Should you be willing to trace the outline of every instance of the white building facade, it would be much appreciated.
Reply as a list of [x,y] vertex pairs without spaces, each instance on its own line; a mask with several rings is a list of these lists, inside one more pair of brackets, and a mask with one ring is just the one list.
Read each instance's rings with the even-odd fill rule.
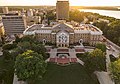
[[46,26],[42,24],[35,24],[28,28],[24,31],[24,35],[35,35],[39,41],[43,41],[44,38],[47,41],[45,42],[49,42],[53,44],[56,44],[56,46],[61,47],[69,47],[71,45],[75,45],[73,44],[79,43],[79,42],[82,38],[83,42],[83,43],[87,43],[91,45],[94,45],[102,41],[102,34],[103,34],[101,30],[94,26],[90,24],[82,24],[77,27],[75,27],[71,25],[64,22],[62,23],[58,23],[57,25],[51,26]]

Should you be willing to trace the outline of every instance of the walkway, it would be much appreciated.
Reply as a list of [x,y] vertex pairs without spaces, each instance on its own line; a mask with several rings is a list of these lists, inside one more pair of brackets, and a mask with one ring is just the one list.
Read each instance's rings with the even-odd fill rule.
[[95,74],[96,74],[98,79],[100,83],[101,84],[115,84],[111,79],[108,73],[106,72],[100,72],[96,71]]
[[78,58],[76,56],[75,49],[69,49],[70,58]]
[[[77,59],[76,54],[76,53],[75,49],[63,48],[59,48],[57,49],[56,47],[55,49],[51,49],[50,53],[49,51],[50,55],[50,58],[47,59],[46,62],[50,62],[61,63],[73,63],[77,62],[81,64],[82,65],[84,65],[84,62],[79,59]],[[63,54],[67,53],[70,55],[68,57],[63,59],[64,58],[59,58],[57,55],[57,53],[62,53],[60,54],[64,53]]]
[[0,56],[3,55],[2,48],[1,46],[0,49]]
[[17,75],[14,74],[13,84],[27,84],[23,81],[18,81]]
[[50,58],[55,58],[57,53],[57,49],[51,49],[50,56]]
[[116,57],[118,57],[120,53],[120,47],[106,38],[103,36],[104,39],[106,39],[106,46],[109,47],[110,45],[110,48],[109,53]]

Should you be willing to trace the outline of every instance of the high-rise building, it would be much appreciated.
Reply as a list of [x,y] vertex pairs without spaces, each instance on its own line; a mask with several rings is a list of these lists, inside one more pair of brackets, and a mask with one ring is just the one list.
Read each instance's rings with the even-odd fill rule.
[[5,31],[5,34],[10,35],[18,34],[22,34],[26,27],[26,17],[25,16],[11,15],[5,15],[7,16],[2,16],[2,20]]
[[8,14],[9,12],[8,7],[3,7],[2,9],[4,14]]
[[0,36],[4,35],[4,29],[2,21],[2,17],[0,15]]
[[56,14],[57,20],[68,20],[69,18],[69,0],[57,0],[56,7]]
[[2,23],[0,21],[0,43],[2,40],[1,38],[4,34],[4,28]]
[[33,10],[31,9],[30,8],[27,12],[27,16],[33,16]]
[[4,28],[2,23],[0,23],[0,36],[4,35]]

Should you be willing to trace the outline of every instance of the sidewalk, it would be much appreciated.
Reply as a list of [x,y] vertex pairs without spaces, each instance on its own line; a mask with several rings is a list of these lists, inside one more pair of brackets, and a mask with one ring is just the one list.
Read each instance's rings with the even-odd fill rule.
[[97,72],[93,72],[97,75],[98,81],[99,79],[100,84],[115,84],[111,79],[108,73],[109,72],[102,72],[104,71],[100,72],[96,71]]
[[17,75],[14,74],[13,84],[27,84],[23,81],[18,81]]

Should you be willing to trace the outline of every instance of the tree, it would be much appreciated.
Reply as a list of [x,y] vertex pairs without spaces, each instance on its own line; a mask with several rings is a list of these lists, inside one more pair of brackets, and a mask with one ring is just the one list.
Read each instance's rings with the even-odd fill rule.
[[82,53],[78,53],[76,54],[77,58],[81,59],[82,61],[86,62],[89,55],[89,52],[85,52],[84,54]]
[[119,59],[116,61],[111,63],[109,67],[110,69],[112,78],[115,80],[116,84],[120,84],[120,59]]
[[28,42],[32,43],[36,41],[35,36],[31,35],[25,35],[27,36],[24,36],[21,38],[21,42]]
[[102,21],[98,22],[94,22],[96,23],[92,24],[98,27],[103,31],[106,26],[107,28],[108,24],[106,22]]
[[11,60],[12,58],[12,57],[9,51],[7,50],[3,50],[3,54],[4,60]]
[[38,53],[38,54],[42,54],[42,56],[45,56],[46,55],[45,51],[46,53],[46,50],[44,46],[45,45],[40,44],[36,44],[33,42],[34,43],[26,42],[27,41],[18,43],[18,47],[20,52],[23,52],[28,50],[32,50]]
[[98,43],[97,45],[96,43],[96,48],[100,49],[104,52],[106,52],[106,45],[102,43]]
[[21,38],[17,35],[15,35],[15,43],[17,43],[21,41]]
[[3,45],[2,49],[3,47],[3,50],[9,50],[13,49],[17,47],[17,44],[15,43],[13,44],[7,44]]
[[48,20],[49,23],[49,20],[56,20],[56,15],[54,14],[54,10],[49,10],[51,11],[48,11],[46,16]]
[[1,69],[0,67],[0,84],[4,84],[4,77],[7,70],[5,69]]
[[34,80],[39,79],[37,78],[42,78],[42,75],[45,73],[46,69],[46,64],[43,59],[42,55],[35,52],[31,50],[27,50],[27,51],[22,54],[21,54],[16,57],[15,68],[16,69],[15,73],[16,73],[18,78],[20,79],[18,80],[23,80],[28,82],[30,84],[34,84]]
[[106,70],[106,66],[105,55],[100,49],[95,49],[94,51],[90,52],[88,57],[85,63],[85,67],[88,69],[89,69],[90,72],[99,71],[105,71]]

